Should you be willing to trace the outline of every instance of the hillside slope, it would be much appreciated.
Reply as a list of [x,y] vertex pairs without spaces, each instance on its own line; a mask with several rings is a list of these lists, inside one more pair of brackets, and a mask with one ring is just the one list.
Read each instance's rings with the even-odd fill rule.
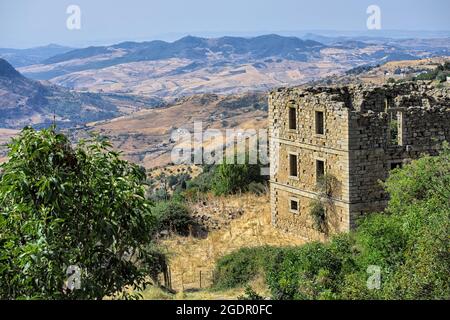
[[58,86],[29,79],[25,77],[15,69],[4,59],[0,59],[0,128],[20,128],[27,125],[33,125],[37,127],[47,126],[54,122],[61,127],[68,127],[87,122],[116,117],[131,112],[140,108],[158,105],[162,101],[155,99],[144,99],[137,97],[111,94],[106,95],[84,92],[77,92]]
[[231,95],[227,96],[211,94],[199,95],[180,99],[167,107],[140,111],[129,115],[99,122],[90,123],[82,127],[70,130],[73,141],[85,136],[87,131],[94,131],[109,138],[117,149],[122,151],[127,159],[140,164],[148,168],[165,165],[171,162],[170,156],[172,149],[176,143],[171,140],[171,135],[174,130],[181,129],[186,129],[192,132],[195,121],[202,121],[203,130],[210,129],[220,129],[225,135],[225,129],[233,128],[248,129],[246,128],[258,129],[267,127],[267,99],[265,93],[257,93],[253,94]]
[[[173,289],[182,293],[176,296],[165,295],[151,288],[142,293],[145,299],[175,299],[179,298],[188,299],[234,299],[243,294],[243,288],[231,291],[212,291],[208,290],[212,282],[212,273],[218,259],[223,256],[243,247],[270,246],[294,246],[304,244],[305,240],[293,234],[289,234],[275,228],[271,224],[270,204],[268,195],[257,196],[250,194],[216,197],[212,196],[206,201],[210,210],[216,207],[219,213],[223,210],[242,210],[243,214],[218,230],[210,232],[206,238],[202,239],[191,237],[172,236],[167,239],[163,240],[162,244],[169,254],[169,263]],[[266,289],[264,283],[257,283],[258,278],[252,286],[260,292]],[[200,271],[202,275],[200,280]]]

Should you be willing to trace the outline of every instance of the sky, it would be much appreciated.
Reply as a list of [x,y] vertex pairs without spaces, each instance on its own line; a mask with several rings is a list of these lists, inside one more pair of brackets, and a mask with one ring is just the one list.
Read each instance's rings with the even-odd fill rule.
[[[109,44],[127,40],[140,41],[157,39],[172,40],[187,34],[202,36],[239,35],[254,35],[268,33],[296,34],[301,31],[313,30],[324,31],[339,31],[378,32],[367,29],[366,22],[369,16],[366,11],[370,5],[378,5],[381,13],[381,30],[424,30],[429,31],[450,30],[450,20],[448,16],[450,9],[450,0],[265,0],[75,0],[0,0],[0,47],[23,48],[44,45],[51,43],[79,47],[89,45]],[[70,15],[66,11],[69,5],[76,5],[81,9],[80,29],[68,30],[66,22]]]

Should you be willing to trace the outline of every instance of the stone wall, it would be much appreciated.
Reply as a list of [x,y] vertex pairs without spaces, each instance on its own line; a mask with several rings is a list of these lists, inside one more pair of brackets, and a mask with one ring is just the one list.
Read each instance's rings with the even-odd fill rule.
[[[340,94],[345,95],[346,91],[332,90],[328,92],[302,91],[294,89],[288,89],[276,92],[269,97],[269,117],[271,144],[277,146],[271,149],[271,166],[277,166],[271,177],[271,200],[273,219],[274,224],[286,231],[296,233],[305,238],[317,240],[322,240],[326,238],[326,234],[315,230],[310,214],[311,202],[318,199],[319,191],[317,187],[316,160],[324,161],[326,174],[337,178],[338,184],[333,193],[331,205],[326,202],[328,220],[326,227],[327,233],[334,233],[349,229],[348,210],[348,151],[348,121],[349,111],[344,100]],[[316,110],[324,113],[324,134],[316,134],[315,119]],[[297,155],[298,159],[297,168],[298,175],[295,179],[289,175],[289,154]],[[295,108],[297,116],[297,128],[293,130],[289,129],[288,113],[290,108]],[[297,199],[299,203],[299,212],[295,214],[290,212],[289,203],[290,199]]]
[[[380,182],[385,180],[392,168],[408,162],[419,157],[423,153],[435,154],[444,141],[450,141],[450,100],[449,87],[435,87],[430,83],[407,83],[377,87],[364,86],[297,88],[278,89],[269,95],[269,134],[271,141],[271,200],[273,223],[284,230],[297,233],[309,239],[324,239],[331,234],[347,230],[354,227],[359,218],[368,213],[383,210],[387,203],[388,196],[384,191]],[[337,182],[333,195],[322,201],[327,207],[327,233],[321,232],[314,229],[309,211],[310,203],[320,195],[317,189],[316,159],[324,161],[326,174],[333,177]],[[298,176],[294,178],[289,175],[289,154],[297,155],[298,161],[297,168]],[[316,111],[324,112],[324,134],[316,134]],[[296,130],[289,129],[289,108],[296,108]],[[291,198],[300,200],[298,213],[291,212],[289,205]]]

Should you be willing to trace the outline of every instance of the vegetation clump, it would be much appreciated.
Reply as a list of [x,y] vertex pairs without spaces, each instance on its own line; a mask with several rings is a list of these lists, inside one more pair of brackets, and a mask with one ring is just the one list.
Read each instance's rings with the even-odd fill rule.
[[156,218],[158,231],[165,231],[177,234],[183,236],[189,236],[191,229],[195,224],[187,206],[181,202],[174,200],[169,201],[163,201],[156,203],[152,209],[152,211]]
[[261,166],[258,164],[227,164],[225,162],[219,165],[214,165],[204,166],[202,174],[191,180],[186,183],[186,191],[183,193],[189,198],[197,198],[201,195],[211,192],[215,195],[228,195],[240,193],[250,192],[258,195],[266,192],[267,178],[266,176],[261,175]]
[[447,77],[449,77],[450,75],[450,62],[448,61],[440,65],[433,70],[419,75],[414,78],[416,80],[435,80],[441,82],[441,83],[446,81]]

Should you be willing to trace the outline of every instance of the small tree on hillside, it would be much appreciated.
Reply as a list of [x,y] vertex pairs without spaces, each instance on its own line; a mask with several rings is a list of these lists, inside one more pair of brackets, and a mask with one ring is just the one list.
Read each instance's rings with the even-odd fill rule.
[[228,164],[224,162],[217,167],[214,173],[212,184],[212,190],[217,195],[221,195],[234,194],[240,191],[245,192],[248,190],[248,186],[253,182],[263,182],[264,178],[260,172],[260,166],[256,164]]

